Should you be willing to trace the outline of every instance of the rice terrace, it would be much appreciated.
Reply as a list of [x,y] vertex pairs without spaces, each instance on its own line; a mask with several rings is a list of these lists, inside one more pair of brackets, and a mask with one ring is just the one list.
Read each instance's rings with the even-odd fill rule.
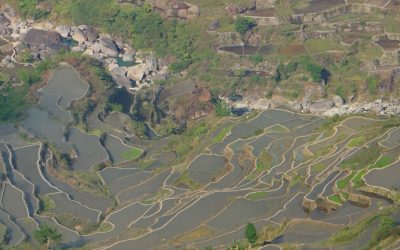
[[396,0],[99,0],[0,0],[0,249],[151,250],[234,250],[249,249],[272,250],[295,250],[400,249],[400,28],[400,1]]

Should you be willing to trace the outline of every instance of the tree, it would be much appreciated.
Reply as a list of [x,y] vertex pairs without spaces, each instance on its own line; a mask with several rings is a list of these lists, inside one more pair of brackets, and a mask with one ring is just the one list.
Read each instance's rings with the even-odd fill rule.
[[258,239],[258,235],[255,227],[253,223],[249,222],[246,226],[245,233],[245,235],[249,243],[253,244],[256,243],[257,239]]
[[256,23],[252,19],[244,17],[238,17],[235,21],[234,23],[235,31],[243,35],[244,34],[249,30],[256,26]]
[[231,115],[231,110],[227,103],[221,100],[217,102],[215,109],[216,115],[219,117],[225,117]]
[[34,237],[39,243],[43,245],[46,244],[46,249],[50,249],[51,245],[52,241],[53,242],[57,243],[61,241],[62,237],[62,235],[54,228],[49,227],[47,224],[41,224],[38,229],[34,232]]

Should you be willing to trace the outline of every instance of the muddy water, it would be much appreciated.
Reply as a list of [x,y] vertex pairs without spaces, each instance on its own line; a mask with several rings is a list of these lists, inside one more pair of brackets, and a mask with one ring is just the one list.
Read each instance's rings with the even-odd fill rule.
[[318,13],[324,10],[335,7],[342,4],[346,4],[344,0],[312,0],[306,8],[302,9],[295,9],[295,13],[297,14],[314,13]]
[[[203,189],[193,192],[174,186],[174,180],[180,177],[181,169],[158,171],[160,161],[164,164],[175,159],[175,155],[169,152],[161,153],[156,151],[159,141],[146,143],[146,147],[152,148],[147,153],[157,162],[143,171],[138,163],[118,167],[112,166],[99,172],[105,185],[109,186],[110,196],[115,197],[121,208],[126,205],[125,209],[117,211],[109,217],[109,221],[115,224],[114,230],[103,234],[97,234],[87,237],[69,237],[68,232],[64,232],[69,245],[82,244],[82,239],[100,242],[132,229],[128,226],[154,229],[148,235],[132,240],[118,242],[112,249],[129,249],[133,246],[139,249],[150,249],[163,244],[163,239],[170,239],[188,232],[202,224],[212,226],[216,231],[216,236],[227,236],[227,239],[204,237],[215,246],[243,239],[243,231],[232,231],[241,227],[249,221],[261,220],[262,225],[269,223],[264,219],[271,218],[277,223],[295,218],[335,219],[324,213],[305,214],[300,204],[304,196],[315,199],[322,195],[329,195],[337,174],[327,173],[318,185],[312,189],[299,183],[295,185],[286,181],[281,185],[284,172],[295,171],[305,177],[305,172],[298,172],[293,168],[304,159],[296,157],[307,142],[315,139],[314,133],[325,121],[319,117],[299,115],[287,110],[277,109],[265,111],[250,121],[233,120],[224,125],[234,125],[231,133],[223,142],[211,148],[214,153],[220,153],[227,145],[235,152],[231,160],[233,167],[225,176]],[[113,163],[121,163],[120,153],[130,148],[119,139],[106,134],[102,147],[97,136],[88,134],[76,128],[69,128],[68,140],[62,141],[63,129],[69,121],[69,113],[63,109],[67,108],[72,100],[82,97],[86,92],[86,84],[80,80],[73,69],[63,67],[56,70],[52,79],[44,89],[40,105],[30,110],[24,125],[38,137],[44,138],[66,152],[74,148],[79,158],[72,163],[75,170],[89,171],[94,164],[109,157]],[[71,185],[60,181],[51,176],[44,175],[50,182],[69,195],[73,202],[63,193],[53,194],[52,198],[57,204],[53,211],[57,213],[73,213],[92,222],[96,222],[98,213],[106,211],[111,205],[111,199],[98,198],[86,193],[82,193]],[[225,166],[225,159],[220,155],[214,155],[207,152],[184,165],[192,179],[201,184],[208,184]],[[271,155],[271,170],[260,172],[249,178],[249,174],[254,167],[244,158],[243,147],[248,144],[254,147],[252,151],[256,156],[265,148]],[[314,231],[312,225],[302,223],[289,229],[284,235],[283,242],[312,242],[310,235],[317,234],[319,240],[326,238],[331,232]],[[37,161],[35,151],[26,148],[14,150],[18,158],[28,155],[26,161],[17,160],[17,168],[44,191],[46,187],[37,174],[29,171],[29,161]],[[105,119],[106,123],[123,131],[123,124],[130,119],[126,114],[112,113]],[[166,88],[161,100],[192,91],[192,86],[182,83],[183,89]],[[356,130],[371,122],[362,118],[347,120],[346,125]],[[260,190],[268,195],[262,199],[250,200],[245,196]],[[339,212],[334,216],[345,217],[355,209],[345,203],[343,216]],[[336,136],[326,142],[317,144],[311,149],[316,150],[332,143],[338,138]],[[326,158],[324,162],[327,166],[335,162],[341,153]],[[278,124],[287,128],[280,130],[270,129],[266,135],[264,129]],[[5,199],[10,199],[10,195],[18,195],[10,189],[5,192]],[[15,210],[15,217],[26,216],[23,211]],[[152,205],[140,203],[152,201],[157,199]],[[347,151],[342,143],[339,150]],[[24,201],[22,197],[16,200],[19,204]],[[212,135],[219,135],[220,129]],[[13,212],[5,206],[7,212]],[[349,134],[354,132],[349,128]]]
[[383,187],[392,190],[392,189],[396,189],[396,190],[400,189],[400,183],[398,179],[398,176],[400,176],[400,164],[398,163],[397,163],[383,169],[376,169],[368,173],[365,177],[367,183],[371,185],[376,186]]
[[70,103],[74,100],[82,98],[86,93],[88,91],[89,85],[82,80],[79,76],[75,69],[69,66],[63,66],[59,67],[54,71],[53,76],[49,81],[47,86],[43,88],[42,93],[50,95],[58,95],[61,97],[60,104],[61,107],[65,108],[69,107]]
[[260,47],[258,47],[247,45],[243,46],[234,46],[222,47],[218,49],[221,51],[223,51],[233,53],[235,54],[244,56],[257,54],[258,53],[264,55],[270,55],[275,52],[275,46],[271,45],[267,45]]

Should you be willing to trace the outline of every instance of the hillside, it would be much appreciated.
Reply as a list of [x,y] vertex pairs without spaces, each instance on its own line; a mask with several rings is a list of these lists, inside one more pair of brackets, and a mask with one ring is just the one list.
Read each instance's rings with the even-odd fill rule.
[[7,249],[324,249],[397,249],[400,245],[399,182],[400,133],[399,127],[400,99],[400,0],[62,0],[5,0],[0,2],[0,189],[0,243]]

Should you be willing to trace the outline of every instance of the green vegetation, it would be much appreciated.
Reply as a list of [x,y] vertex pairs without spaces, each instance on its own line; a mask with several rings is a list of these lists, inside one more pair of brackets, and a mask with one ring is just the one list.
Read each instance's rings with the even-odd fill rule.
[[279,64],[277,68],[276,73],[274,77],[275,81],[279,82],[283,80],[289,79],[295,72],[301,69],[308,72],[314,82],[319,82],[323,80],[327,81],[330,75],[330,74],[325,68],[318,64],[313,61],[311,57],[307,56],[302,56],[285,64]]
[[325,164],[320,162],[321,163],[317,163],[311,166],[311,172],[314,173],[319,173],[323,171],[324,169],[325,171],[326,166]]
[[4,75],[5,74],[0,74],[0,84],[4,88],[0,91],[5,94],[0,94],[0,123],[17,121],[22,118],[26,109],[32,102],[33,97],[31,96],[30,89],[34,85],[42,81],[42,75],[46,72],[54,68],[56,64],[51,60],[47,60],[38,64],[34,69],[28,70],[24,69],[17,72],[17,77],[22,81],[22,86],[12,86],[11,83],[10,78]]
[[98,229],[100,225],[97,223],[93,223],[87,219],[85,219],[77,217],[73,214],[59,214],[55,216],[56,220],[62,225],[72,230],[76,230],[79,234],[84,235],[89,234],[97,230],[99,230]]
[[198,125],[193,128],[192,133],[195,136],[199,136],[207,133],[208,132],[208,128],[206,122],[200,122]]
[[250,244],[253,244],[257,242],[258,236],[256,229],[253,223],[249,222],[246,226],[245,233],[246,238]]
[[26,63],[31,63],[35,60],[34,59],[30,51],[26,50],[27,51],[20,52],[18,55],[19,62],[20,61]]
[[363,170],[359,170],[355,176],[351,179],[351,181],[355,186],[359,186],[362,185],[363,182],[362,177],[366,174],[367,170],[365,169],[361,169]]
[[57,173],[57,177],[62,180],[67,181],[71,183],[74,183],[74,187],[83,192],[92,194],[96,196],[105,197],[109,197],[108,187],[105,185],[97,172],[93,170],[87,171],[68,171],[65,169],[69,166],[64,166],[60,164],[63,167]]
[[348,226],[334,234],[329,240],[329,242],[336,243],[345,243],[355,239],[355,238],[363,233],[379,216],[380,215],[376,215],[362,220],[356,224],[351,226]]
[[336,194],[333,195],[329,196],[328,199],[333,202],[338,204],[342,204],[344,202],[342,201],[340,196]]
[[366,138],[361,136],[361,137],[352,138],[346,146],[348,148],[352,148],[359,147],[366,143]]
[[216,105],[215,112],[218,117],[225,117],[230,115],[231,114],[231,110],[227,103],[221,100],[222,101],[218,101]]
[[336,185],[338,189],[345,189],[348,185],[350,181],[354,176],[357,173],[353,171],[354,172],[352,172],[343,179],[337,181]]
[[234,126],[235,125],[232,125],[225,127],[212,139],[212,143],[214,144],[222,142],[223,140],[231,131]]
[[176,186],[183,185],[192,190],[198,189],[201,186],[196,182],[189,176],[189,173],[186,169],[176,181],[175,179],[174,186]]
[[250,61],[254,64],[256,65],[259,64],[264,61],[264,58],[262,54],[258,53],[255,54],[250,57]]
[[6,84],[9,84],[11,80],[10,78],[11,77],[6,74],[1,72],[0,73],[0,87]]
[[120,154],[123,159],[127,161],[131,161],[136,159],[144,152],[141,149],[137,148],[133,148],[128,150],[127,150],[123,152]]
[[368,168],[371,169],[380,169],[385,167],[389,165],[395,161],[395,160],[392,156],[388,155],[382,155],[375,164],[372,165]]
[[345,47],[342,45],[337,41],[333,39],[308,39],[305,44],[308,50],[312,53],[317,53],[326,51],[331,50],[345,50]]
[[[26,18],[31,17],[35,20],[43,19],[49,16],[50,12],[47,10],[39,8],[37,8],[37,6],[40,1],[41,0],[20,0],[16,3],[18,4],[17,6],[20,13],[23,18]],[[5,1],[12,2],[8,0],[7,0]]]
[[58,245],[57,244],[62,240],[62,236],[57,230],[57,229],[51,227],[46,224],[41,224],[40,226],[39,224],[39,229],[35,231],[33,235],[36,240],[42,245],[46,245],[46,249],[50,249],[50,247],[54,244]]
[[374,76],[369,76],[366,80],[367,88],[370,94],[374,95],[377,94],[378,90],[378,82],[379,80],[377,76],[373,75]]
[[252,29],[252,28],[256,26],[256,24],[253,19],[239,16],[235,21],[234,23],[235,31],[241,34],[244,34],[248,31]]
[[105,109],[108,111],[117,112],[122,112],[123,110],[123,106],[121,104],[113,103],[107,103],[107,105]]
[[53,199],[46,195],[44,195],[39,197],[40,204],[40,208],[44,213],[48,212],[52,210],[56,207],[56,204]]
[[4,224],[0,224],[0,244],[2,244],[6,242],[7,238],[6,239],[7,235],[7,228]]
[[267,196],[268,192],[262,191],[257,191],[259,192],[255,192],[251,193],[245,197],[251,200],[258,200],[267,198]]
[[367,147],[363,148],[359,151],[345,160],[340,163],[340,167],[353,170],[357,170],[365,168],[377,161],[381,154],[381,152],[382,148],[378,145],[376,144],[372,144]]
[[275,125],[271,127],[266,130],[267,132],[271,132],[284,133],[289,131],[289,129],[284,126],[279,124],[280,125]]
[[398,237],[400,236],[400,228],[398,222],[390,216],[386,215],[382,215],[380,219],[379,225],[373,233],[370,240],[369,240],[367,245],[361,249],[364,249],[362,250],[373,249],[378,245],[386,239],[391,236]]
[[[15,86],[9,85],[2,89],[4,94],[0,95],[0,123],[11,122],[17,121],[23,118],[25,111],[29,106],[38,101],[36,93],[39,84],[44,83],[52,70],[61,62],[67,62],[80,72],[84,74],[86,79],[91,84],[91,96],[84,98],[78,102],[74,103],[71,107],[75,123],[82,123],[83,126],[86,123],[85,116],[92,111],[95,105],[105,106],[107,100],[103,97],[109,96],[113,85],[113,81],[100,62],[94,59],[75,52],[70,52],[60,51],[56,55],[35,65],[34,69],[23,69],[17,71],[17,76],[22,82],[22,86]],[[90,98],[98,96],[104,98],[96,98],[96,101]]]
[[272,164],[273,157],[272,156],[266,149],[262,150],[257,159],[257,161],[256,170],[260,173],[264,171],[268,171],[271,168]]
[[208,54],[209,50],[203,45],[207,45],[204,39],[200,39],[201,33],[196,32],[197,28],[185,23],[174,20],[168,20],[164,19],[147,5],[140,8],[133,8],[116,4],[112,1],[102,0],[86,0],[84,1],[68,1],[56,8],[61,16],[66,19],[71,20],[76,24],[94,25],[100,28],[106,32],[121,36],[128,41],[131,41],[136,49],[150,49],[156,52],[157,55],[162,56],[170,54],[175,56],[178,60],[171,65],[170,69],[175,72],[179,72],[187,67],[194,61],[198,60]]
[[13,121],[19,120],[24,114],[25,109],[27,108],[29,104],[25,99],[25,96],[28,91],[26,86],[19,88],[15,88],[11,87],[6,91],[8,95],[0,95],[0,123],[8,122]]

